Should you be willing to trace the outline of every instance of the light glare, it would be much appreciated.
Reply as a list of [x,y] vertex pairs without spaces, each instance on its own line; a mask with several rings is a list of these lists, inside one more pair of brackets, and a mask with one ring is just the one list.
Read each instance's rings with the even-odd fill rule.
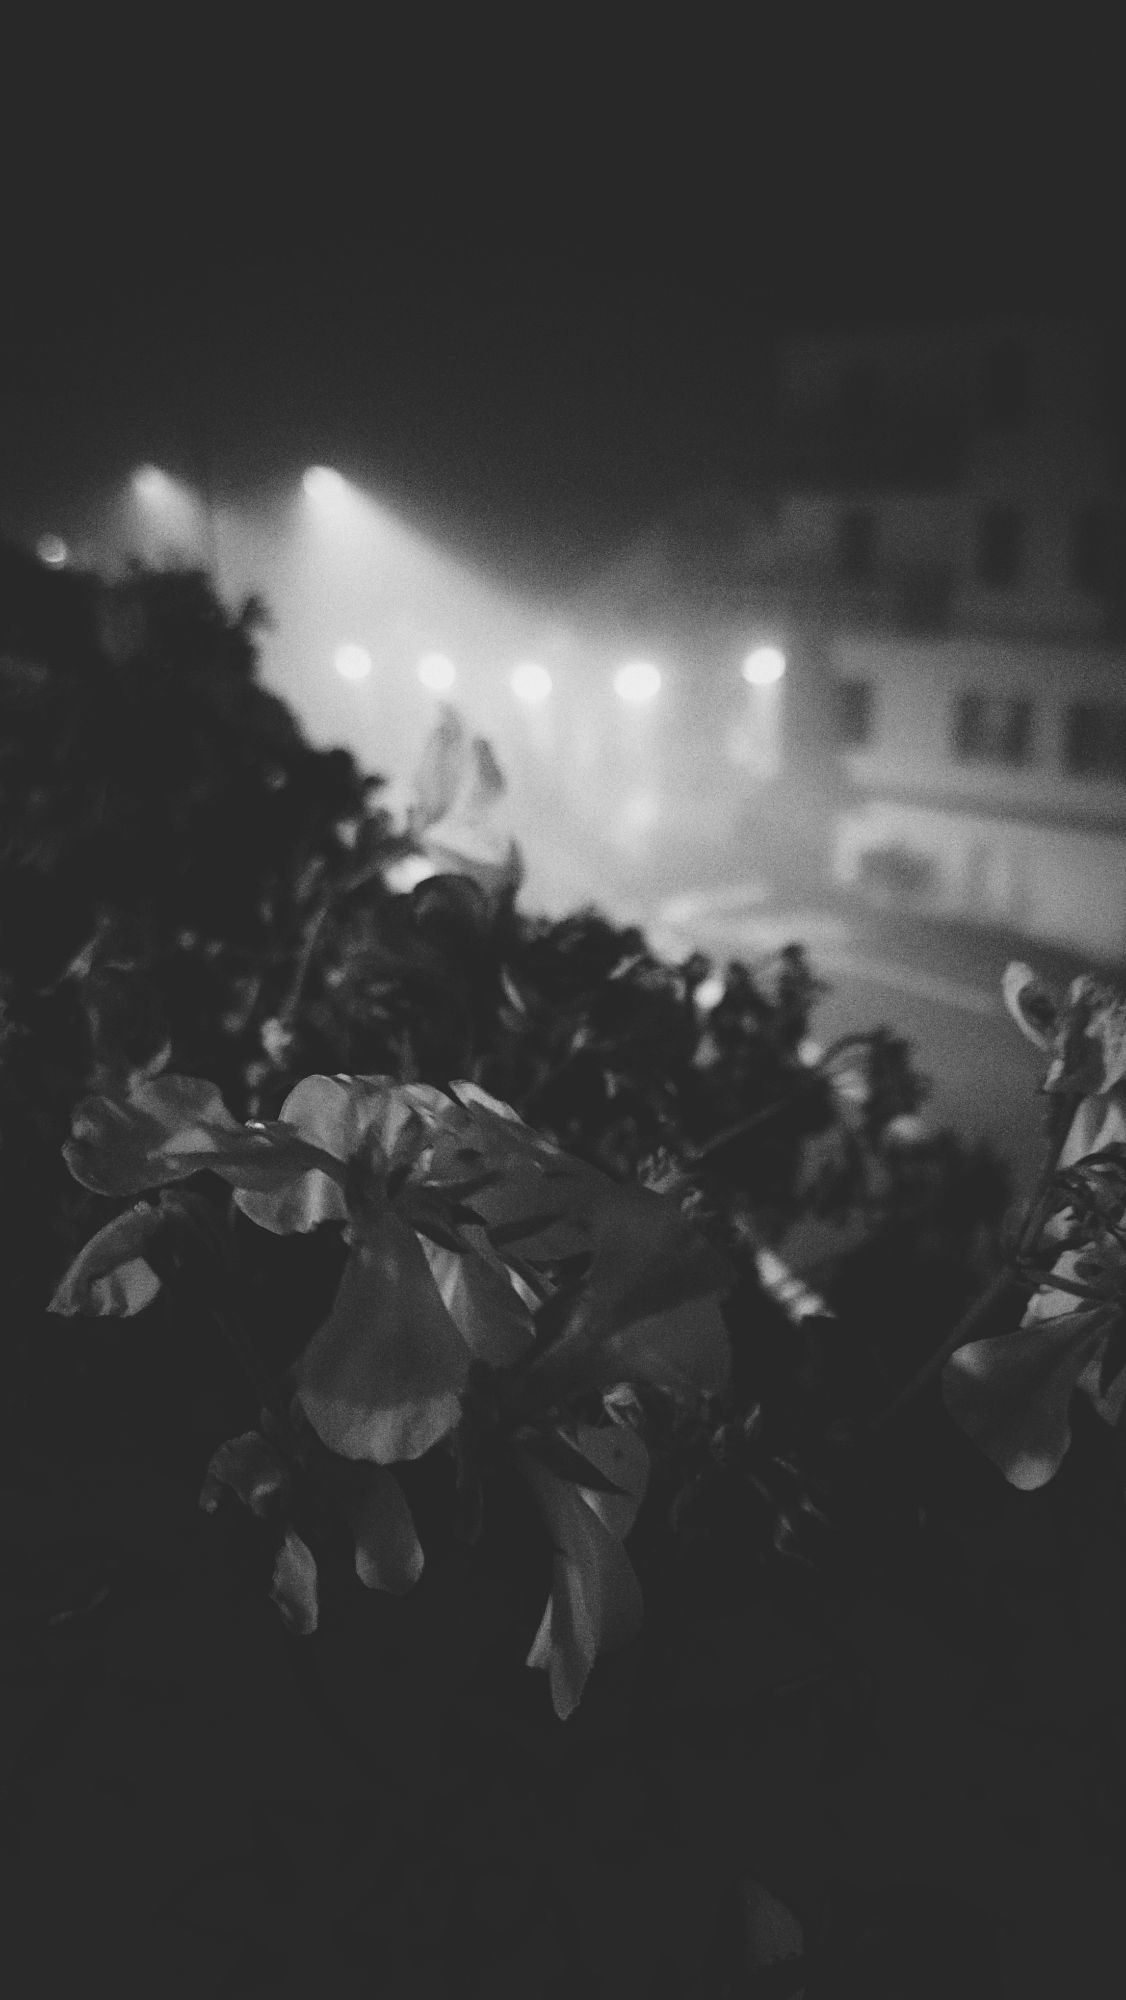
[[774,646],[763,646],[749,652],[742,663],[741,674],[745,681],[752,686],[765,686],[779,681],[786,673],[786,662],[784,654]]
[[452,687],[456,678],[456,669],[451,659],[441,653],[427,653],[420,661],[417,669],[418,677],[424,686],[434,692],[443,692]]
[[520,664],[514,669],[510,678],[510,684],[515,695],[522,701],[529,703],[539,703],[546,699],[552,691],[552,681],[550,673],[539,663],[528,661]]
[[307,496],[316,501],[330,501],[343,495],[347,484],[341,475],[332,468],[319,465],[311,467],[304,473],[302,481],[303,488]]
[[334,656],[334,664],[336,671],[342,678],[351,682],[358,682],[368,677],[372,670],[372,658],[367,649],[361,645],[354,643],[346,643],[337,647]]
[[69,553],[66,542],[59,536],[52,534],[46,534],[40,538],[37,544],[37,555],[44,564],[56,568],[65,566]]
[[174,490],[172,481],[161,469],[151,463],[140,466],[133,475],[132,484],[137,498],[148,505],[166,504],[171,498]]
[[661,685],[661,675],[659,669],[649,661],[636,661],[625,664],[616,671],[613,681],[614,691],[622,701],[633,704],[646,702],[656,695]]

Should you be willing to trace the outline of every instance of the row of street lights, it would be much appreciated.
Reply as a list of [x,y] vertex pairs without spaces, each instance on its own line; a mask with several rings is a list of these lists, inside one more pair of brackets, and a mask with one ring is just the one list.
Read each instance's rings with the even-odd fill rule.
[[[189,489],[154,464],[138,466],[129,480],[132,494],[147,520],[160,530],[183,539],[198,525],[203,505]],[[613,692],[624,705],[640,707],[653,702],[664,682],[660,668],[649,659],[632,659],[619,666],[612,675]],[[355,491],[339,472],[325,464],[307,467],[301,482],[305,496],[331,519],[347,506]],[[738,671],[751,689],[766,689],[782,680],[787,666],[785,655],[776,645],[759,645],[746,654]],[[508,678],[511,691],[521,703],[534,707],[547,702],[553,691],[553,679],[546,666],[529,659],[516,664]],[[416,665],[417,678],[428,691],[440,695],[450,692],[458,678],[455,662],[442,652],[425,652]],[[348,683],[362,683],[372,675],[374,664],[371,652],[359,642],[349,641],[337,645],[332,659],[337,674]],[[48,567],[61,568],[71,559],[66,543],[56,534],[45,534],[36,546],[39,557]]]
[[[636,660],[621,665],[613,675],[612,685],[618,698],[629,705],[641,705],[654,699],[663,684],[660,669],[648,660]],[[514,667],[508,682],[517,698],[530,705],[537,705],[548,699],[554,689],[551,674],[542,664],[527,660]],[[786,672],[786,657],[777,647],[763,646],[748,653],[740,667],[741,676],[751,687],[764,687],[777,683]],[[336,648],[333,665],[341,678],[351,682],[365,681],[373,671],[372,654],[362,645],[347,641]],[[434,693],[449,692],[458,676],[454,662],[442,653],[427,653],[420,659],[417,669],[418,680]]]

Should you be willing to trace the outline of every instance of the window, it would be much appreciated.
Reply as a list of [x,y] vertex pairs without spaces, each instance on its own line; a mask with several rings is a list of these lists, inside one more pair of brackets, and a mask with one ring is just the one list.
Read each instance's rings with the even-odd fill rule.
[[870,682],[854,678],[836,680],[833,689],[834,726],[835,741],[839,746],[847,748],[861,747],[871,741],[874,709],[873,688]]
[[1106,507],[1089,504],[1077,511],[1071,522],[1071,573],[1073,582],[1081,588],[1094,593],[1101,593],[1109,587],[1111,580],[1110,516]]
[[1022,567],[1024,532],[1023,520],[1018,510],[1005,506],[994,506],[984,510],[980,519],[977,568],[977,575],[982,582],[1001,587],[1011,584],[1018,579]]
[[1019,428],[1026,418],[1028,402],[1028,353],[1018,341],[1008,340],[993,346],[984,357],[982,386],[985,422],[994,429],[1010,430]]
[[968,691],[958,697],[955,714],[954,733],[954,753],[963,761],[1019,765],[1028,761],[1031,743],[1032,703],[1025,697],[994,697]]
[[841,575],[852,581],[862,581],[872,578],[875,568],[876,544],[876,523],[872,514],[863,509],[844,514],[838,525],[838,562]]
[[1111,702],[1075,702],[1068,707],[1065,720],[1064,756],[1066,768],[1074,774],[1095,777],[1126,779],[1126,704]]

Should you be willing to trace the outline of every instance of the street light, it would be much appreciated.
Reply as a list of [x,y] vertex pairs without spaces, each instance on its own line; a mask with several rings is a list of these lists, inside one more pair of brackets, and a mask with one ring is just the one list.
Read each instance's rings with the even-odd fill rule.
[[153,463],[146,463],[135,470],[132,476],[132,486],[137,499],[149,506],[158,507],[165,506],[178,496],[175,484],[168,475]]
[[307,469],[302,478],[303,488],[307,496],[316,501],[326,502],[341,498],[346,490],[346,482],[338,472],[326,466],[317,465]]
[[510,685],[517,698],[526,703],[537,704],[545,700],[552,692],[552,681],[550,673],[540,664],[530,661],[519,664],[510,675]]
[[624,702],[635,705],[644,703],[654,698],[660,689],[662,677],[658,668],[649,661],[634,661],[621,666],[614,675],[613,685],[616,695]]
[[351,682],[358,682],[367,678],[372,672],[372,659],[369,651],[361,645],[349,642],[337,646],[334,655],[334,664],[336,671],[341,678]]
[[740,671],[743,678],[749,685],[759,687],[768,686],[782,679],[786,671],[786,658],[778,647],[768,645],[753,649],[743,660]]
[[417,672],[419,680],[431,691],[437,693],[448,691],[453,685],[456,678],[456,669],[451,659],[441,653],[427,653],[418,663]]

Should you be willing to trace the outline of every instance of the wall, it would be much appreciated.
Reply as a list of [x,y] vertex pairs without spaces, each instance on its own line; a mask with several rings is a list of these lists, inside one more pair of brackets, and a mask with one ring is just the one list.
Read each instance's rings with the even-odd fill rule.
[[[1078,698],[1126,700],[1126,659],[1109,649],[1008,644],[962,639],[938,642],[838,639],[832,652],[837,673],[871,682],[874,692],[872,742],[843,756],[852,796],[838,814],[832,866],[837,882],[855,884],[865,849],[900,844],[929,858],[935,871],[930,907],[1076,944],[1111,957],[1126,949],[1126,782],[1086,779],[1063,767],[1065,717],[1069,702]],[[959,690],[1032,697],[1034,708],[1029,761],[1019,768],[959,761],[952,748],[953,705]]]

